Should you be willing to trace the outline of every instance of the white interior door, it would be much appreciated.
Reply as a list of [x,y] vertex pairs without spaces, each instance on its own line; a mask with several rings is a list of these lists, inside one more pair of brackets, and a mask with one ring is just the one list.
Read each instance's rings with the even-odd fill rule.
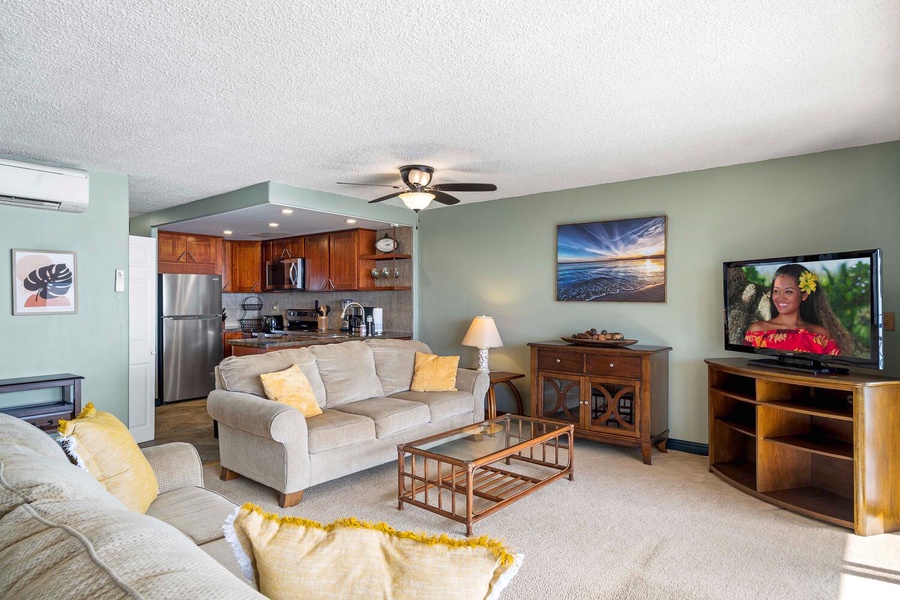
[[138,444],[155,438],[155,406],[157,323],[157,239],[129,235],[129,429]]

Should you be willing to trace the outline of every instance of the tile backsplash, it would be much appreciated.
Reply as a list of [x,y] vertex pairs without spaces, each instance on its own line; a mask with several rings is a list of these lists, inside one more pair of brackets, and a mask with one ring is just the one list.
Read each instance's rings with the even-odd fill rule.
[[[223,293],[223,304],[227,317],[225,327],[239,327],[239,318],[251,318],[284,313],[288,308],[312,309],[317,299],[321,305],[330,305],[331,310],[328,316],[330,328],[338,328],[340,324],[341,299],[351,299],[365,306],[379,306],[384,309],[385,331],[398,332],[412,332],[413,314],[411,291],[370,291],[306,292],[295,291],[272,293]],[[242,310],[241,306],[251,295],[262,300],[263,308],[259,311],[250,312]]]

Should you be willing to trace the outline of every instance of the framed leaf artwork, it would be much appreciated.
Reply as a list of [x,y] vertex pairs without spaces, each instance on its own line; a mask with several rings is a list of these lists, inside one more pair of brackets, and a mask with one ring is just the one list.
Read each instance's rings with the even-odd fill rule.
[[13,315],[72,314],[77,313],[77,269],[75,252],[12,249],[12,265]]

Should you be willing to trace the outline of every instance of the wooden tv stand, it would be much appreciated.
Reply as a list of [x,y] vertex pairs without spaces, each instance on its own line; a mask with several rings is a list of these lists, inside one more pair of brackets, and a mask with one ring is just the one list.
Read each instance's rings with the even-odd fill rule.
[[709,469],[730,484],[763,500],[798,513],[852,529],[858,536],[900,531],[900,380],[868,375],[809,375],[748,365],[745,358],[707,359],[709,394]]

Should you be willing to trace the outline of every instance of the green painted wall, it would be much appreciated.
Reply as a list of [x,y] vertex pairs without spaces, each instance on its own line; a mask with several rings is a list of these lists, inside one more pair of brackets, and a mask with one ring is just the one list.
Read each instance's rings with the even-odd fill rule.
[[[0,329],[4,341],[0,348],[0,379],[67,372],[83,375],[83,400],[128,422],[128,292],[114,292],[115,269],[128,269],[128,176],[91,172],[90,177],[90,205],[84,214],[58,213],[34,209],[0,206]],[[78,313],[73,315],[12,316],[11,252],[12,248],[75,251],[77,256]]]
[[[742,356],[722,349],[722,263],[726,261],[882,247],[884,260],[884,310],[900,311],[900,142],[896,142],[708,170],[425,211],[420,214],[419,337],[441,354],[462,354],[461,365],[475,365],[477,350],[459,345],[473,316],[483,314],[494,316],[505,346],[490,351],[491,368],[529,373],[529,341],[550,340],[592,327],[619,331],[644,343],[673,346],[670,356],[670,429],[672,438],[704,443],[707,439],[706,357]],[[556,225],[666,214],[668,221],[667,302],[658,304],[556,302]],[[886,374],[900,378],[900,349],[897,332],[885,332]],[[518,381],[527,401],[530,378]]]

